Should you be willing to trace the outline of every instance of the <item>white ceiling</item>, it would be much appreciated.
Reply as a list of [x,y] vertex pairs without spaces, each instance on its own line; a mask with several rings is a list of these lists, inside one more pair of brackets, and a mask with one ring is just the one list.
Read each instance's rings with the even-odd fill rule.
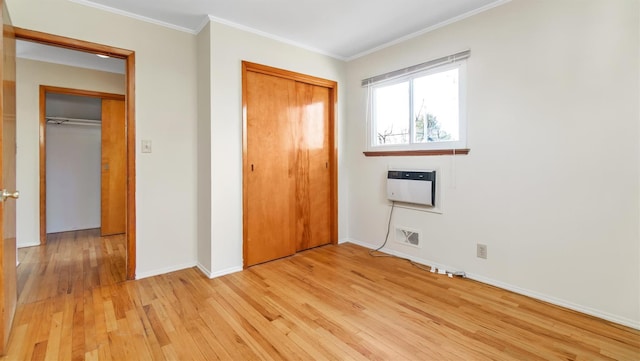
[[125,63],[123,59],[112,58],[104,59],[98,57],[94,54],[41,44],[27,41],[16,40],[16,57],[72,66],[92,69],[121,74],[125,74]]
[[134,0],[69,0],[76,3],[95,7],[190,32],[196,34],[209,19],[261,33],[338,58],[348,60],[398,40],[465,17],[509,1],[505,0]]
[[[511,0],[266,0],[68,0],[73,2],[128,16],[195,34],[211,19],[216,21],[271,37],[344,60],[349,60],[386,46],[505,3]],[[17,41],[17,57],[125,74],[125,65],[122,59],[102,59],[93,54],[60,48],[24,41]]]

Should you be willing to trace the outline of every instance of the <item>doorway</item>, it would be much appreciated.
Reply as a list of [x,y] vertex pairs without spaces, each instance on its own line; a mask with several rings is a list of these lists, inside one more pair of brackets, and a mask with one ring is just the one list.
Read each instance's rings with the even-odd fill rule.
[[41,85],[40,92],[40,120],[40,146],[46,149],[40,149],[40,183],[46,185],[40,188],[40,224],[45,225],[41,230],[41,245],[45,245],[47,234],[86,229],[99,228],[102,236],[124,234],[126,226],[126,188],[125,139],[124,95],[83,90],[54,87]]
[[[135,178],[135,68],[135,52],[127,50],[55,35],[19,28],[15,28],[16,39],[35,42],[47,45],[123,59],[125,63],[125,135],[124,139],[126,152],[124,161],[126,165],[125,215],[126,263],[126,278],[130,280],[135,279],[136,259],[136,235]],[[40,238],[42,244],[46,238],[46,224],[41,216],[40,227]],[[41,153],[44,149],[44,138],[40,137],[40,144]],[[40,189],[46,189],[46,183],[41,179]],[[43,132],[41,119],[40,135]],[[40,204],[41,209],[47,204]]]

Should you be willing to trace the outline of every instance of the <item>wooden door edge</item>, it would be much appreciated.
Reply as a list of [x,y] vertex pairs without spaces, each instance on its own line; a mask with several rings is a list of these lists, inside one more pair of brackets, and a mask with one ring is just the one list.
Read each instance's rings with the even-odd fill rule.
[[242,166],[243,178],[242,190],[243,238],[243,269],[249,267],[247,259],[248,252],[247,241],[248,234],[247,223],[248,215],[247,217],[248,205],[247,192],[248,188],[247,173],[248,160],[247,155],[248,148],[247,143],[247,91],[246,87],[247,81],[247,62],[243,61],[242,64],[242,137]]

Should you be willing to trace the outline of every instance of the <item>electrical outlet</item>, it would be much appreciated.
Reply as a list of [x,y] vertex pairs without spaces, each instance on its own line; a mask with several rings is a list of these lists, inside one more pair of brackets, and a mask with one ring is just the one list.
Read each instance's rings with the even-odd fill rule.
[[152,151],[152,144],[151,140],[142,140],[141,143],[141,152],[144,153],[151,153]]
[[487,245],[477,243],[477,257],[483,259],[487,259]]

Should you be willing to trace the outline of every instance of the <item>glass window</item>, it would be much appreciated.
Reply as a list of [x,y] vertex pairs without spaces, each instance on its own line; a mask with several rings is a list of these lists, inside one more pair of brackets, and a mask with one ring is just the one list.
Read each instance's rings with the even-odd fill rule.
[[466,127],[463,108],[463,98],[464,62],[459,62],[454,64],[450,64],[375,85],[371,88],[372,115],[369,130],[370,137],[369,148],[373,150],[420,150],[466,148]]

